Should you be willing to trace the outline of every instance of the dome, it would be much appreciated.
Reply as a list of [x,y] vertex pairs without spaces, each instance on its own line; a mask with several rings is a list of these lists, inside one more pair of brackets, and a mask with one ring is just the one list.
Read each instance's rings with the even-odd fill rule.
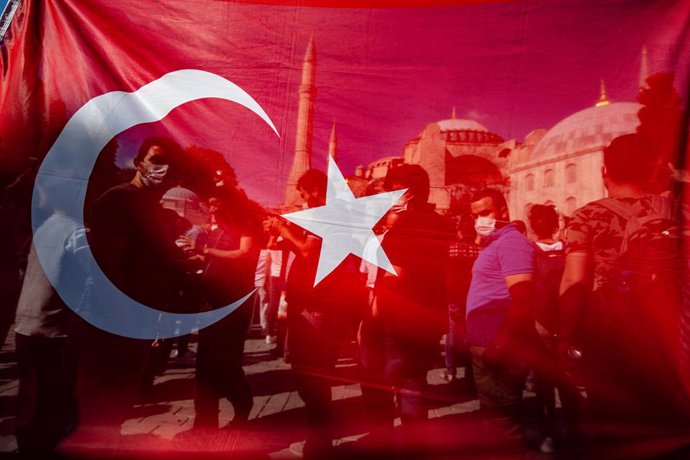
[[182,187],[177,186],[170,189],[163,195],[162,200],[167,201],[186,201],[200,204],[201,200],[197,194],[190,190]]
[[529,161],[541,161],[573,153],[606,147],[611,140],[620,135],[634,132],[639,123],[637,113],[642,106],[638,103],[626,102],[620,102],[588,108],[571,115],[561,121],[548,131],[536,146]]
[[476,121],[464,119],[459,119],[451,118],[453,119],[442,120],[437,122],[442,132],[451,131],[474,131],[489,132],[488,129]]
[[181,187],[174,187],[167,191],[161,199],[162,208],[171,209],[178,213],[180,216],[185,218],[195,225],[201,226],[208,221],[208,214],[206,206],[199,196],[191,190]]
[[[491,132],[483,125],[473,120],[452,118],[451,119],[443,120],[436,122],[439,127],[441,133],[447,142],[454,143],[487,144],[499,144],[505,141],[503,138]],[[423,134],[422,132],[417,139],[421,138]]]

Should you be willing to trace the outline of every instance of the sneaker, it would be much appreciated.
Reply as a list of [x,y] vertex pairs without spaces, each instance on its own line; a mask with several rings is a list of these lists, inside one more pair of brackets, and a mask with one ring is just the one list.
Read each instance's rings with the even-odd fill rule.
[[184,354],[175,356],[175,364],[182,367],[194,367],[196,363],[196,353],[188,349]]
[[441,379],[449,383],[451,383],[455,381],[456,379],[456,375],[452,374],[445,370],[440,374]]
[[532,392],[532,393],[536,392],[536,377],[534,373],[534,371],[530,371],[530,372],[527,377],[525,382],[524,389],[528,392]]
[[555,447],[553,438],[549,437],[545,437],[541,444],[539,448],[539,451],[546,454],[551,454],[555,453]]
[[273,335],[266,335],[265,342],[267,344],[272,345],[270,344],[275,344],[277,341],[277,336]]
[[334,457],[333,456],[333,451],[332,440],[324,438],[316,438],[314,439],[307,439],[304,444],[302,450],[302,458],[307,460],[316,459],[320,460]]
[[304,447],[305,441],[300,441],[302,442],[297,442],[290,444],[289,449],[290,453],[294,455],[295,457],[299,458],[303,458],[304,456]]

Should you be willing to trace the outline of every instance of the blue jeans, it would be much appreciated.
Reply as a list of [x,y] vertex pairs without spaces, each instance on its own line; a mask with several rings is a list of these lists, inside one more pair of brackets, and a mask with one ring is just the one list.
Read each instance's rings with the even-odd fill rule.
[[305,404],[305,410],[308,424],[311,430],[316,430],[324,433],[331,428],[332,405],[331,400],[331,385],[337,357],[337,342],[335,338],[333,319],[329,312],[317,311],[309,311],[291,303],[288,312],[288,346],[298,394]]
[[54,338],[39,336],[26,336],[17,332],[16,337],[16,347],[19,376],[19,391],[17,401],[17,441],[21,452],[33,452],[48,455],[68,432],[72,430],[77,420],[77,402],[75,392],[76,362],[72,345],[65,336]]
[[212,325],[200,331],[196,364],[196,382],[194,398],[195,419],[194,426],[218,428],[219,398],[226,398],[232,403],[236,422],[243,422],[247,420],[253,405],[252,391],[243,369],[244,344],[249,326],[253,305],[249,300],[234,312]]
[[267,298],[265,314],[263,315],[262,327],[264,328],[267,335],[277,335],[277,318],[281,296],[281,292],[285,290],[286,284],[285,280],[279,277],[270,276],[269,279],[267,289]]
[[464,309],[458,304],[449,304],[448,311],[449,328],[445,341],[445,358],[446,370],[449,375],[456,375],[457,367],[461,367],[466,365],[466,354],[464,327]]
[[425,341],[415,340],[391,329],[379,319],[368,317],[363,320],[360,330],[360,349],[362,366],[364,371],[362,390],[365,403],[372,411],[376,411],[379,419],[378,423],[392,423],[395,415],[391,388],[395,388],[400,416],[403,424],[428,420],[427,381],[427,371],[436,354],[437,339]]

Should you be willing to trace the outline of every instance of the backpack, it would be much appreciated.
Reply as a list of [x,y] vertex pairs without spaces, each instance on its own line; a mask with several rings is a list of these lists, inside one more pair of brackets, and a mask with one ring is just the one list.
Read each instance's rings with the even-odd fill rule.
[[552,334],[556,331],[558,318],[559,291],[561,278],[564,270],[565,260],[565,253],[564,249],[546,251],[537,246],[535,253],[535,318],[537,322]]
[[625,219],[626,223],[619,255],[613,265],[610,278],[594,294],[597,314],[592,318],[598,327],[594,359],[600,359],[598,373],[607,376],[602,382],[612,391],[610,406],[616,398],[637,417],[654,417],[669,420],[679,416],[686,421],[690,415],[690,403],[683,387],[680,373],[681,345],[679,334],[682,305],[682,291],[685,275],[682,241],[683,235],[681,223],[675,219],[671,200],[655,195],[651,202],[653,210],[647,216],[636,217],[631,206],[614,199],[605,199],[597,202]]
[[625,219],[626,223],[618,258],[614,264],[609,289],[617,295],[626,297],[629,302],[636,304],[646,301],[657,303],[663,298],[667,298],[670,293],[679,293],[684,273],[683,268],[682,231],[680,223],[674,219],[672,201],[656,195],[652,197],[651,205],[654,211],[643,217],[637,217],[630,206],[614,199],[601,199],[598,203]]

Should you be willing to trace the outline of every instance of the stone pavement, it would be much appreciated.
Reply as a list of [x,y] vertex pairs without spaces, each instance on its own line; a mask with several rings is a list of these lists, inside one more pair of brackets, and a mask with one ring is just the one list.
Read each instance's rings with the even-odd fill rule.
[[[192,430],[193,416],[194,367],[192,363],[171,359],[164,374],[156,378],[152,393],[147,399],[134,407],[130,417],[121,427],[119,436],[103,432],[90,432],[66,439],[60,446],[60,458],[106,458],[115,459],[236,458],[299,459],[306,433],[304,406],[296,392],[290,365],[270,354],[271,346],[255,335],[245,342],[245,369],[254,393],[254,406],[248,423],[240,429]],[[464,377],[450,384],[441,379],[441,352],[438,361],[428,375],[432,405],[429,422],[416,431],[403,428],[396,420],[392,444],[373,449],[371,438],[362,426],[365,415],[355,358],[356,347],[352,344],[341,352],[333,387],[335,438],[332,458],[361,460],[387,458],[405,458],[521,460],[554,460],[587,459],[591,456],[573,456],[572,452],[560,451],[555,455],[544,454],[512,443],[477,416],[478,403]],[[13,332],[0,351],[0,457],[8,456],[17,457],[14,430],[18,384]],[[640,439],[637,443],[612,446],[614,455],[601,457],[607,459],[660,458],[656,456],[640,456],[644,448],[654,452],[676,452],[663,458],[681,460],[690,459],[690,447],[684,444],[686,440],[662,437]],[[233,417],[232,407],[227,401],[221,400],[220,426],[224,427]],[[427,439],[431,448],[421,452],[419,440]],[[525,392],[527,406],[534,403],[534,394]],[[535,421],[526,420],[535,434]]]
[[[191,429],[194,415],[193,404],[194,368],[171,360],[165,373],[156,379],[153,392],[147,401],[134,407],[131,418],[121,426],[121,435],[116,441],[94,433],[81,439],[68,438],[61,447],[61,452],[69,457],[90,458],[222,458],[226,457],[288,459],[298,458],[305,435],[303,404],[296,392],[289,364],[271,355],[269,345],[259,338],[249,338],[245,348],[245,369],[254,392],[254,406],[248,424],[240,430],[224,429],[204,431]],[[497,438],[476,429],[478,422],[473,412],[478,409],[478,402],[461,389],[462,383],[449,384],[442,380],[439,354],[439,367],[429,372],[430,392],[436,398],[427,433],[433,441],[435,457],[455,457],[458,452],[475,453],[479,459],[486,453],[495,452]],[[343,457],[364,458],[356,446],[366,441],[367,433],[363,431],[361,421],[364,414],[353,349],[342,351],[333,388],[336,449]],[[18,386],[12,336],[0,353],[0,454],[16,451],[16,441],[14,437],[14,407]],[[220,427],[232,420],[233,412],[229,402],[221,400]],[[392,451],[384,450],[382,456],[392,456]],[[495,458],[525,458],[521,457],[490,457]]]

